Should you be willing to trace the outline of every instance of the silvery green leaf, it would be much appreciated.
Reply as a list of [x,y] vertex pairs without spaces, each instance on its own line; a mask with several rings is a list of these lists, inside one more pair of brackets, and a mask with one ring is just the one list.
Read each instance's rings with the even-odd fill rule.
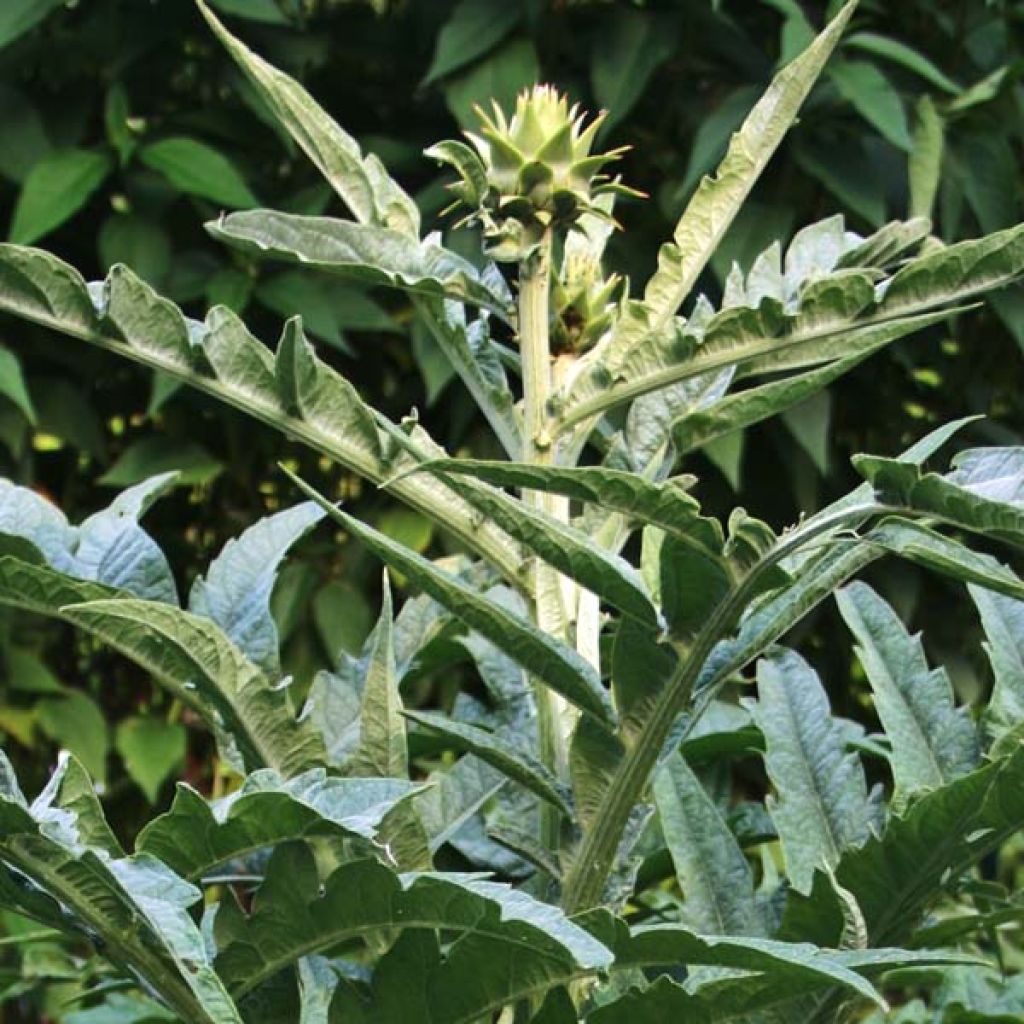
[[412,237],[418,236],[420,219],[416,204],[387,173],[375,155],[364,156],[355,140],[336,123],[300,84],[261,58],[230,33],[203,2],[199,0],[200,10],[213,31],[243,72],[276,119],[291,135],[361,222],[382,224]]
[[[201,893],[161,862],[145,853],[126,858],[110,847],[109,832],[84,770],[71,757],[63,756],[49,785],[30,806],[11,783],[13,772],[5,756],[0,753],[0,862],[34,883],[55,902],[52,920],[99,938],[106,957],[124,971],[142,973],[151,992],[183,1018],[201,1024],[242,1024],[241,1016],[212,965],[199,932],[187,910],[201,898]],[[28,912],[37,912],[37,898],[26,892]],[[98,837],[104,845],[92,845]]]
[[496,292],[471,263],[432,240],[419,241],[402,232],[378,226],[322,217],[303,216],[268,210],[254,210],[229,214],[207,225],[208,231],[216,238],[252,254],[291,261],[369,285],[386,285],[436,299],[451,298],[486,309],[508,320],[513,313],[506,292]]
[[280,674],[277,628],[271,615],[269,603],[280,561],[294,543],[323,518],[323,511],[313,503],[307,502],[261,519],[235,539],[229,540],[202,577],[197,578],[190,593],[189,611],[215,621],[237,647],[270,677],[276,679]]
[[681,755],[677,754],[659,768],[654,779],[653,789],[663,834],[674,864],[677,878],[685,896],[684,911],[688,924],[699,931],[715,935],[760,935],[763,930],[763,922],[755,900],[751,870],[742,851],[714,803]]
[[845,732],[833,719],[825,691],[813,669],[797,653],[779,648],[759,662],[757,678],[758,698],[747,704],[766,741],[765,765],[776,794],[768,807],[779,832],[785,858],[787,878],[798,891],[809,892],[815,868],[834,869],[845,849],[865,843],[875,825],[876,807],[868,794],[863,768],[856,753],[848,753]]
[[316,836],[358,837],[373,842],[379,826],[389,811],[421,790],[416,784],[394,779],[346,779],[327,776],[323,769],[313,769],[287,780],[271,769],[252,772],[234,793],[214,801],[207,801],[189,785],[180,783],[170,809],[150,822],[138,836],[137,849],[161,860],[183,877],[197,883],[219,865],[287,841]]
[[902,805],[915,793],[938,788],[971,771],[979,760],[978,738],[967,708],[954,707],[952,684],[943,669],[929,670],[919,636],[910,635],[892,608],[865,583],[854,582],[836,594],[841,613],[858,642],[857,653],[871,684],[876,709],[892,746],[891,760],[896,789],[893,801]]

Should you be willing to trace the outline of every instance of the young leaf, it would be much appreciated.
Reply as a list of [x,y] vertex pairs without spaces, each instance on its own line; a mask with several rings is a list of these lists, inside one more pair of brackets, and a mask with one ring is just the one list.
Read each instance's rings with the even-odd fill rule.
[[389,579],[386,572],[383,579],[383,593],[381,613],[369,643],[368,660],[359,718],[359,741],[351,759],[345,766],[348,774],[378,777],[408,778],[409,770],[405,724],[402,717],[402,702],[398,687],[393,640],[393,613]]
[[768,806],[781,838],[789,881],[800,892],[809,893],[815,868],[835,868],[844,849],[861,845],[869,836],[876,820],[876,808],[868,795],[863,769],[856,754],[847,752],[846,733],[832,718],[827,696],[815,672],[797,653],[780,648],[759,662],[757,677],[758,699],[747,704],[766,742],[765,764],[777,796]]
[[236,646],[271,678],[276,679],[280,673],[277,629],[270,611],[270,597],[276,580],[279,563],[291,546],[323,518],[323,511],[313,503],[307,502],[264,518],[227,543],[208,568],[205,577],[197,578],[190,593],[189,611],[215,621]]
[[858,642],[857,653],[871,684],[877,711],[892,747],[891,760],[896,789],[894,801],[901,805],[919,791],[938,788],[969,772],[977,763],[979,755],[977,735],[967,709],[955,709],[951,684],[944,670],[928,668],[919,636],[911,636],[890,606],[866,584],[857,581],[837,593],[839,609]]
[[603,721],[611,722],[613,718],[608,697],[593,668],[572,649],[496,603],[481,595],[472,587],[334,506],[302,480],[292,477],[297,486],[309,497],[316,501],[337,521],[387,563],[413,580],[429,595],[572,703]]
[[752,873],[746,859],[724,819],[681,755],[675,754],[655,773],[653,789],[662,829],[685,900],[684,909],[687,921],[697,930],[714,935],[757,935],[763,932],[763,922],[754,897]]
[[415,238],[419,232],[419,213],[415,203],[387,174],[379,160],[372,156],[363,156],[357,143],[322,109],[302,86],[261,58],[230,33],[201,0],[196,0],[202,15],[278,121],[306,153],[360,222],[387,226]]

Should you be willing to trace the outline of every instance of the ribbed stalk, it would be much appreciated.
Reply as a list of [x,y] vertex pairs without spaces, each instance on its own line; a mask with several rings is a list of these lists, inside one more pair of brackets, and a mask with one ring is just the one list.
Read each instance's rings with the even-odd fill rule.
[[[554,455],[551,440],[547,433],[547,405],[552,393],[552,363],[550,347],[550,291],[553,233],[548,229],[537,246],[519,266],[519,338],[522,369],[524,433],[523,460],[536,465],[550,464]],[[564,711],[562,700],[540,681],[534,681],[534,689],[538,715],[540,757],[561,779],[568,777],[568,754],[562,722]],[[550,634],[565,639],[566,613],[559,574],[538,559],[533,568],[533,618],[539,628]],[[560,823],[556,809],[545,806],[542,810],[542,839],[550,849],[557,849]],[[567,506],[561,507],[542,492],[526,491],[523,500],[541,510],[566,518]]]

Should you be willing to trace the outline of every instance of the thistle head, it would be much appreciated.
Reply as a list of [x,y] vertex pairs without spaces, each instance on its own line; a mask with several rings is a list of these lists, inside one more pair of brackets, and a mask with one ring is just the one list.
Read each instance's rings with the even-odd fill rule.
[[599,261],[585,254],[567,255],[560,277],[553,282],[552,294],[554,314],[551,337],[552,351],[557,354],[566,353],[580,354],[592,348],[611,326],[616,312],[622,278],[615,274],[604,276]]
[[442,142],[428,150],[426,154],[454,167],[461,179],[449,187],[458,199],[454,205],[468,207],[467,220],[481,223],[490,253],[497,259],[521,260],[549,227],[571,228],[585,212],[608,218],[592,201],[607,192],[637,194],[602,172],[607,164],[621,157],[625,147],[600,154],[590,153],[598,130],[605,116],[603,112],[587,124],[585,115],[550,85],[539,85],[521,93],[509,118],[495,102],[490,114],[476,107],[480,122],[479,132],[465,132],[469,146],[459,142]]

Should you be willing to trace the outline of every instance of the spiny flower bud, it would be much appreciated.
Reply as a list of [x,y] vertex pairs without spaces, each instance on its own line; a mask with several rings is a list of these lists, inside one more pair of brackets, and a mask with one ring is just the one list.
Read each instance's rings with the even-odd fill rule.
[[549,227],[572,227],[585,212],[605,218],[609,216],[594,205],[593,199],[606,192],[639,195],[601,172],[606,164],[619,158],[628,146],[593,156],[590,151],[605,114],[600,114],[584,128],[585,116],[552,86],[540,85],[519,94],[512,117],[508,118],[495,102],[492,116],[476,107],[481,123],[480,134],[465,132],[471,146],[455,141],[441,142],[427,151],[427,155],[454,167],[462,179],[450,186],[459,204],[470,208],[465,221],[478,221],[483,227],[490,254],[499,260],[521,260]]
[[611,325],[617,306],[616,296],[623,279],[618,275],[603,276],[599,261],[585,254],[577,253],[566,257],[561,277],[553,282],[552,296],[555,318],[552,325],[551,346],[554,353],[581,353],[593,347]]

